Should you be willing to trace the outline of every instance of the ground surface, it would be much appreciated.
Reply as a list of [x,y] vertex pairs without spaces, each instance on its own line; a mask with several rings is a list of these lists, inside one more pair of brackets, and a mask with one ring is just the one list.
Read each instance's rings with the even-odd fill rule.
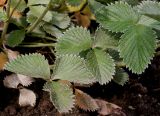
[[[130,81],[124,86],[123,87],[118,85],[113,82],[107,85],[103,86],[96,84],[90,88],[81,88],[81,89],[89,94],[93,97],[96,98],[100,98],[116,104],[120,106],[126,114],[128,116],[160,116],[160,62],[160,57],[156,57],[144,74],[138,76],[136,75],[130,74]],[[0,93],[1,91],[0,100],[0,116],[61,116],[56,110],[52,104],[49,100],[49,96],[47,92],[42,91],[42,87],[44,83],[44,81],[39,79],[29,87],[31,89],[36,93],[38,97],[36,106],[34,108],[30,107],[25,107],[21,108],[17,103],[17,99],[19,94],[18,90],[5,88],[3,85],[3,80],[6,74],[1,72],[0,77],[1,75],[0,84]],[[73,116],[92,116],[97,115],[94,111],[94,113],[85,112],[77,109],[75,109],[70,113],[72,114],[66,114],[64,115]],[[110,116],[114,116],[116,115],[112,115]]]

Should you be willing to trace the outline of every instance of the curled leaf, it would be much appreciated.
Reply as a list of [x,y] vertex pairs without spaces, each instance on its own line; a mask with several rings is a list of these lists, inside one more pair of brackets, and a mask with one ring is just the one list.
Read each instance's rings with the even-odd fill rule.
[[36,96],[34,92],[30,90],[26,89],[20,89],[19,101],[19,105],[22,106],[32,106],[33,107],[35,105],[36,101]]

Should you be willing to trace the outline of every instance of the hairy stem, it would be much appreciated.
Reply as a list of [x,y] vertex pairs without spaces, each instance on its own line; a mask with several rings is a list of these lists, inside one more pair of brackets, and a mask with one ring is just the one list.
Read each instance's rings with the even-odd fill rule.
[[8,0],[7,2],[6,9],[7,19],[4,24],[3,30],[1,35],[0,46],[2,46],[6,38],[5,38],[9,24],[9,20],[8,20],[10,16],[10,6],[11,0]]
[[33,24],[34,25],[32,25],[27,29],[27,33],[29,33],[33,31],[41,21],[46,14],[49,10],[51,2],[51,0],[50,1],[48,5],[41,15]]

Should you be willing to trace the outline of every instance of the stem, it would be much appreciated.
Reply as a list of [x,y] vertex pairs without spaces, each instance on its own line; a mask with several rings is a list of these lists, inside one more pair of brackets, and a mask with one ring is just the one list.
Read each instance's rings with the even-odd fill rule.
[[0,44],[2,47],[4,40],[5,42],[6,37],[5,39],[5,35],[6,35],[9,24],[9,20],[8,20],[10,16],[9,17],[10,13],[10,6],[11,0],[8,0],[7,3],[6,9],[7,19],[4,24],[4,26],[1,36]]
[[53,41],[56,41],[56,38],[52,37],[48,37],[44,35],[32,34],[28,34],[28,36],[41,38]]
[[29,33],[33,31],[41,21],[46,14],[49,10],[51,2],[51,0],[50,1],[48,5],[41,15],[33,24],[34,25],[31,25],[28,29],[26,33]]
[[116,62],[116,66],[119,67],[125,67],[126,66],[124,62],[120,61],[118,62]]
[[22,0],[19,0],[18,2],[12,11],[8,19],[9,22],[14,12],[20,4]]
[[26,45],[22,44],[17,47],[55,47],[55,44],[53,43],[43,44],[45,43],[35,43],[37,44],[32,44],[28,45],[30,44]]

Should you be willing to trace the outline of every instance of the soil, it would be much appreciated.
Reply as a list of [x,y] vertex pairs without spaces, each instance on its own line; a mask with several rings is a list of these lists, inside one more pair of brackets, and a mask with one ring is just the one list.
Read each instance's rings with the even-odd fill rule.
[[[101,87],[98,83],[89,88],[79,88],[82,90],[86,92],[92,96],[94,98],[99,98],[118,105],[118,106],[122,107],[122,111],[127,115],[125,116],[160,116],[160,62],[160,57],[156,57],[152,62],[152,66],[151,64],[147,70],[146,70],[144,74],[140,75],[134,75],[129,72],[130,78],[129,82],[123,86],[117,85],[116,83],[112,82],[106,85],[102,86]],[[0,75],[0,93],[1,91],[0,100],[0,116],[62,116],[95,116],[99,115],[95,112],[92,113],[83,111],[77,108],[73,109],[73,111],[68,114],[59,114],[52,104],[49,99],[49,95],[48,93],[43,91],[42,87],[45,82],[43,80],[39,79],[38,79],[29,87],[28,88],[33,90],[37,95],[37,102],[35,107],[20,107],[17,102],[19,94],[19,92],[17,89],[13,89],[5,88],[3,85],[3,81],[4,77],[9,73],[7,72],[1,72]],[[118,115],[112,114],[110,115],[112,116],[116,116]]]

